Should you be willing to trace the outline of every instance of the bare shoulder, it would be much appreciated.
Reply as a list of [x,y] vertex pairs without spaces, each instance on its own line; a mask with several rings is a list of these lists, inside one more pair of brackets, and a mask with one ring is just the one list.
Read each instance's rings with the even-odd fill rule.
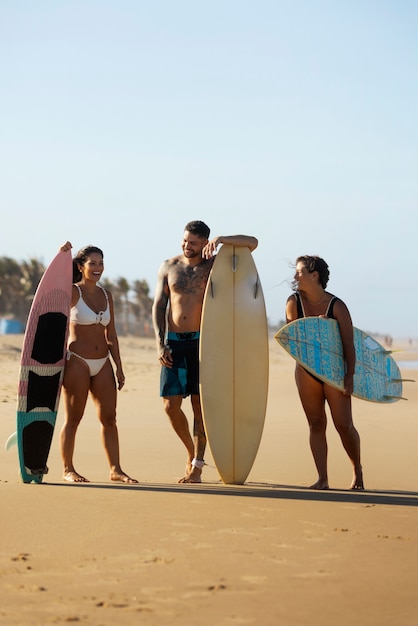
[[71,304],[71,307],[75,306],[75,305],[78,301],[80,296],[79,289],[79,288],[76,284],[72,284]]
[[286,322],[288,323],[298,318],[296,295],[293,292],[288,298],[286,302]]
[[348,308],[344,301],[340,299],[340,298],[336,296],[331,294],[331,300],[335,299],[334,307],[334,311],[339,312],[337,311],[344,312],[348,312]]
[[193,271],[194,273],[203,277],[208,277],[209,274],[211,270],[216,257],[217,256],[215,256],[208,259],[203,258],[198,264],[193,267]]
[[170,269],[175,263],[178,258],[179,257],[175,257],[171,259],[167,259],[162,262],[159,268],[159,272],[158,272],[160,277],[165,275],[165,276],[169,273]]
[[161,265],[161,269],[168,271],[170,269],[177,266],[181,263],[182,257],[181,255],[177,255],[177,256],[164,260]]
[[332,296],[336,298],[333,309],[334,317],[340,322],[347,322],[351,324],[351,316],[348,308],[344,301],[337,297]]
[[197,269],[201,269],[205,272],[209,272],[212,268],[213,265],[216,258],[216,255],[208,259],[202,259],[202,260],[196,267]]
[[159,272],[160,277],[164,277],[166,278],[171,274],[176,271],[180,264],[181,260],[179,256],[177,256],[172,258],[164,260],[160,267]]
[[166,261],[168,267],[174,267],[178,266],[182,264],[182,255],[178,255]]
[[73,285],[72,283],[72,295],[73,299],[78,300],[79,296],[80,298],[81,290],[79,286],[79,285],[74,283]]

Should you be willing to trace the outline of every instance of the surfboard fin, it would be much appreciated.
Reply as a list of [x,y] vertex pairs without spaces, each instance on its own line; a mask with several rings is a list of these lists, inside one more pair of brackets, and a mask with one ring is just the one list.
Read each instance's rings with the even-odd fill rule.
[[49,471],[49,469],[46,465],[46,467],[38,469],[32,469],[25,467],[25,469],[28,475],[37,476],[43,476],[43,475],[48,473]]
[[405,400],[407,401],[409,399],[399,396],[385,395],[382,397],[388,400]]
[[254,299],[257,299],[260,283],[259,277],[257,273],[257,280],[255,284]]
[[213,282],[214,281],[210,280],[210,289],[211,297],[214,298],[214,291]]
[[12,446],[17,445],[17,432],[14,432],[14,433],[10,435],[6,442],[5,447],[6,451],[9,451]]
[[380,350],[383,354],[390,355],[396,353],[404,352],[404,350],[400,349],[386,349],[381,346],[380,345],[381,350]]

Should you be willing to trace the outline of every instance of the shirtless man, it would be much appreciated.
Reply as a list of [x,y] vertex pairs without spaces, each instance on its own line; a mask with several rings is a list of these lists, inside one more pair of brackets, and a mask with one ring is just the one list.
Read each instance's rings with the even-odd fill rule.
[[[158,357],[161,365],[160,394],[163,399],[164,408],[176,433],[186,447],[188,455],[185,476],[178,481],[182,483],[200,483],[201,479],[206,441],[199,395],[199,339],[202,308],[206,285],[214,260],[213,256],[220,244],[228,244],[247,247],[252,251],[258,246],[257,238],[242,235],[230,236],[219,236],[209,241],[210,228],[202,221],[193,221],[186,224],[182,244],[183,254],[165,261],[160,267],[153,308],[153,323],[156,336]],[[182,399],[190,395],[194,418],[193,437],[190,432],[187,419],[182,409]]]

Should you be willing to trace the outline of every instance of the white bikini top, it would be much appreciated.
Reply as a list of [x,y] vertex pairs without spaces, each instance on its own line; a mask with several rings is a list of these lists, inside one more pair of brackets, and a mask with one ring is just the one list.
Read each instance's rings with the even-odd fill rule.
[[79,294],[79,299],[75,305],[71,308],[70,321],[77,324],[82,325],[102,324],[103,326],[107,326],[110,322],[110,310],[108,296],[106,290],[100,287],[105,295],[107,304],[106,310],[97,313],[88,306],[83,299],[80,287],[76,284]]

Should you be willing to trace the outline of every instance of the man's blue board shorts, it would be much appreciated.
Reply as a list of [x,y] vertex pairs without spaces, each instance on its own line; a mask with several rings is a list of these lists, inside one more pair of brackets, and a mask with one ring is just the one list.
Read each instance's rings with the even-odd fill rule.
[[173,364],[172,368],[162,366],[160,377],[160,397],[198,395],[199,393],[199,340],[200,332],[195,332],[179,333],[169,332],[167,338],[168,345],[170,346],[173,360]]

